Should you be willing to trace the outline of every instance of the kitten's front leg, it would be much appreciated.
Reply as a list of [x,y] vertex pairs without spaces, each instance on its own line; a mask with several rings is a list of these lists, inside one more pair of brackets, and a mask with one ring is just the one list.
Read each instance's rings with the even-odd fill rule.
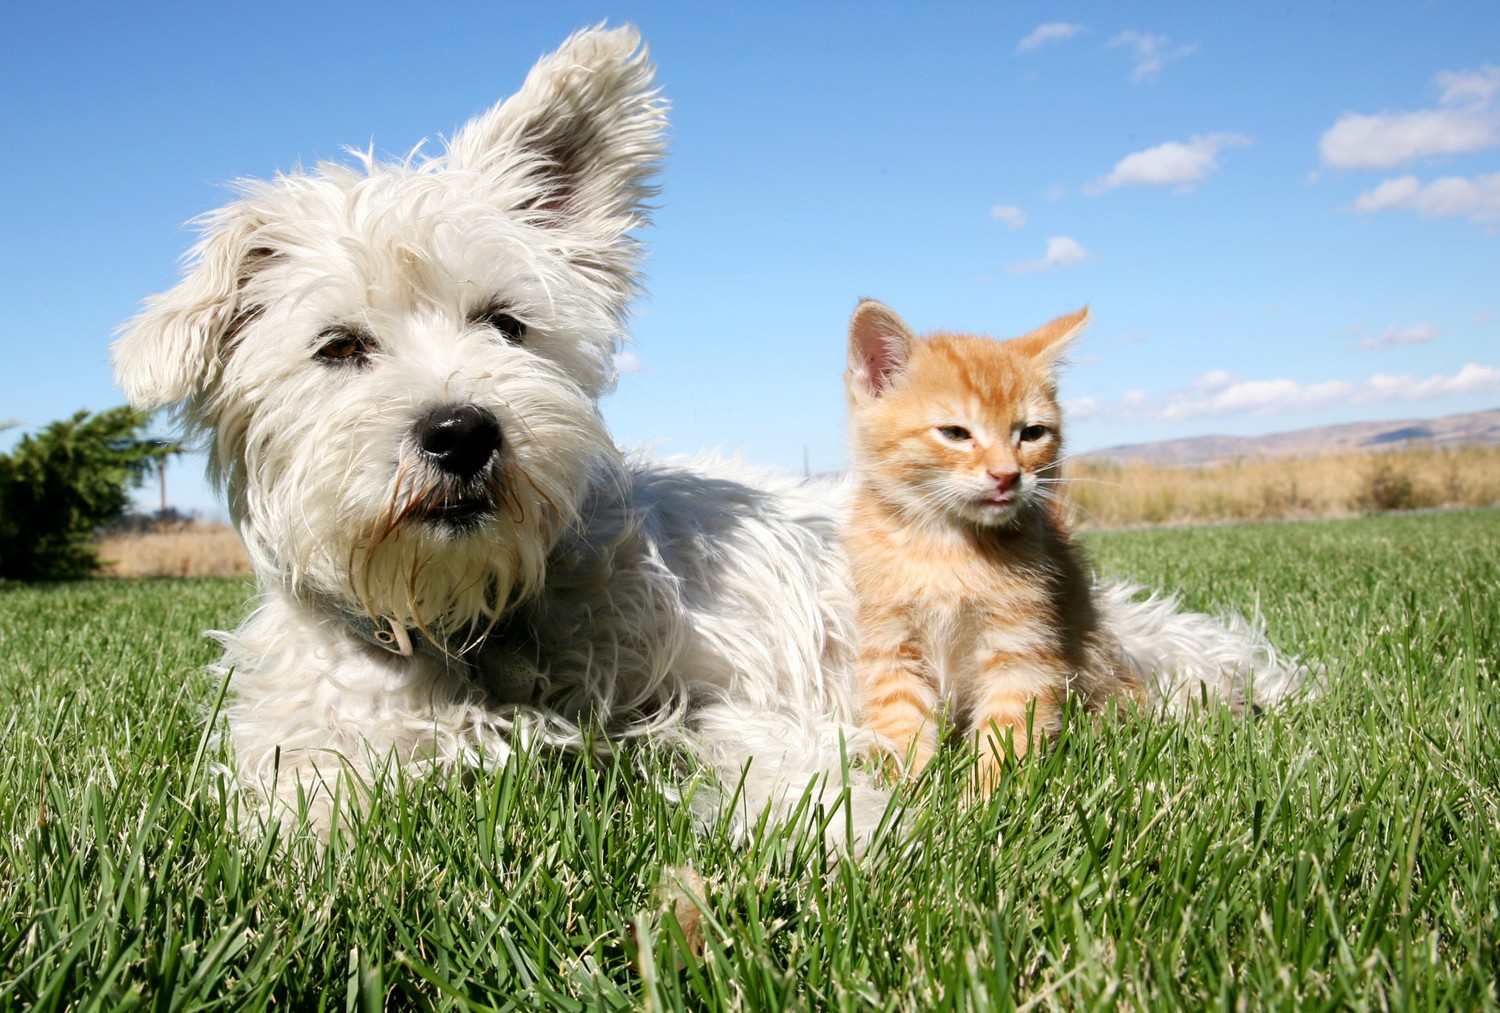
[[979,754],[976,767],[977,789],[986,796],[997,787],[1008,741],[1015,758],[1023,757],[1029,750],[1033,739],[1056,734],[1061,727],[1062,707],[1067,685],[1067,672],[1056,660],[1033,654],[1001,650],[988,652],[981,662],[977,697],[973,711],[972,736]]
[[911,777],[921,772],[934,755],[937,745],[936,720],[941,697],[924,659],[919,637],[908,610],[903,606],[867,602],[859,608],[859,647],[857,670],[866,726],[893,744],[903,773]]

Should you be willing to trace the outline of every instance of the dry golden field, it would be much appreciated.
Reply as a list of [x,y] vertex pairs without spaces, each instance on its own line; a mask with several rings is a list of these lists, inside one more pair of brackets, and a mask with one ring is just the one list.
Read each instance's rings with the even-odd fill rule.
[[1388,451],[1238,460],[1201,466],[1176,466],[1079,460],[1071,464],[1069,490],[1078,527],[1086,529],[1259,520],[1320,518],[1402,510],[1476,507],[1500,504],[1500,446],[1471,446],[1448,449],[1413,448]]
[[[1145,526],[1332,517],[1411,509],[1476,507],[1500,504],[1500,447],[1477,446],[1445,450],[1418,449],[1235,461],[1195,467],[1079,460],[1072,463],[1069,490],[1078,527],[1087,530]],[[100,546],[103,576],[217,576],[249,574],[249,561],[232,527],[194,523],[154,531],[106,536]]]
[[100,541],[101,576],[128,577],[148,577],[229,576],[250,574],[250,563],[236,531],[227,525],[193,522],[186,524],[176,524],[149,531],[107,534]]

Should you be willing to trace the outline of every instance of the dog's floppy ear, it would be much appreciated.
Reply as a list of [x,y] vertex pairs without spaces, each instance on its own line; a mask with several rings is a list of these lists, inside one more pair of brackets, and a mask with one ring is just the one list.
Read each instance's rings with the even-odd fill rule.
[[227,346],[237,330],[256,315],[257,308],[244,299],[246,286],[257,270],[278,255],[259,235],[262,223],[244,202],[233,203],[200,219],[205,235],[190,253],[183,279],[171,290],[149,298],[144,309],[123,329],[112,350],[116,381],[136,408],[151,409],[177,404],[211,389],[221,367]]
[[652,85],[654,68],[635,28],[606,29],[596,27],[575,33],[557,51],[537,62],[518,93],[466,125],[448,144],[446,163],[449,168],[477,172],[507,209],[525,212],[538,225],[579,229],[592,240],[612,245],[646,218],[645,201],[656,192],[649,182],[664,152],[666,104]]

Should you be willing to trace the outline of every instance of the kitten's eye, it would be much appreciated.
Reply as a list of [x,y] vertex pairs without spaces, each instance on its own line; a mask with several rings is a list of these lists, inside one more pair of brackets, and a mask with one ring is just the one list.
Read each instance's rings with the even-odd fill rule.
[[314,355],[318,361],[339,365],[365,365],[375,347],[373,340],[364,335],[344,327],[334,327],[325,331],[319,336],[323,343]]
[[1039,424],[1035,424],[1024,427],[1020,432],[1019,436],[1020,442],[1034,442],[1041,439],[1047,435],[1050,431],[1047,426]]
[[962,426],[938,426],[938,432],[946,439],[952,442],[963,442],[971,439],[971,432]]
[[473,318],[473,322],[492,328],[509,342],[513,344],[521,344],[526,334],[526,325],[502,307],[493,307],[480,313]]

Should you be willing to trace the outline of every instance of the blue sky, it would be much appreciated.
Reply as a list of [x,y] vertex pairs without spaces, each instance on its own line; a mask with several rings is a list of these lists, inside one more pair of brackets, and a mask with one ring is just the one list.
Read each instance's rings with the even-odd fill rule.
[[[636,306],[628,372],[604,407],[619,442],[675,453],[722,447],[758,464],[831,471],[844,464],[843,371],[846,318],[860,296],[881,298],[919,330],[946,328],[1013,336],[1087,302],[1095,315],[1063,383],[1074,450],[1208,433],[1251,434],[1356,420],[1434,416],[1500,405],[1500,6],[1489,0],[1459,2],[807,4],[781,15],[747,4],[579,3],[81,4],[10,4],[0,16],[0,118],[13,153],[0,166],[5,243],[0,244],[0,419],[20,422],[0,443],[78,410],[118,405],[106,356],[112,334],[147,294],[170,287],[193,234],[183,223],[227,200],[226,182],[340,157],[346,144],[395,155],[441,137],[516,88],[534,60],[584,24],[635,22],[647,37],[672,109],[672,147],[650,244],[647,297]],[[170,477],[176,506],[218,512],[191,463]]]

